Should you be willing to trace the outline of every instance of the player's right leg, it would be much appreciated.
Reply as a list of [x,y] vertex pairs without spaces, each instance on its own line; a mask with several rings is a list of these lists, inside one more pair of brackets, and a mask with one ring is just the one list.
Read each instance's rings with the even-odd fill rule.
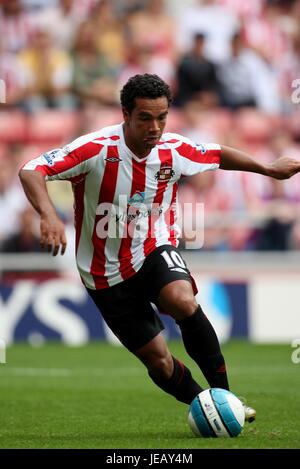
[[[206,378],[210,387],[217,387],[225,389],[229,389],[225,363],[218,339],[213,327],[201,308],[196,302],[192,285],[192,279],[186,266],[178,251],[173,246],[162,246],[151,253],[141,270],[142,284],[146,290],[146,295],[161,309],[168,312],[176,321],[181,330],[183,342],[187,352],[196,362]],[[248,406],[244,405],[246,421],[250,422],[255,419],[256,411]]]
[[189,369],[180,361],[173,356],[171,354],[161,333],[160,333],[149,342],[134,352],[133,353],[144,363],[148,370],[148,373],[153,382],[163,390],[172,395],[178,400],[187,404],[190,404],[196,395],[203,390],[194,380]]
[[190,404],[193,399],[202,389],[193,379],[191,373],[185,365],[171,355],[161,331],[164,329],[163,324],[148,300],[143,295],[140,284],[137,284],[136,279],[132,278],[117,285],[103,290],[88,290],[89,294],[95,303],[110,328],[128,350],[138,357],[148,369],[148,373],[153,382],[166,392],[172,395],[179,401]]

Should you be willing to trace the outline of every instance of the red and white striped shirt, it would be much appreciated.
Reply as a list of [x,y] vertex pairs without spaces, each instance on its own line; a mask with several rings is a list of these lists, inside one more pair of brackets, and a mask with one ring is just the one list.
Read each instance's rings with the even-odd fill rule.
[[110,287],[134,275],[141,267],[145,259],[156,247],[166,244],[177,246],[178,242],[179,230],[177,223],[177,183],[181,177],[219,168],[221,147],[216,144],[196,144],[178,134],[164,133],[161,140],[147,157],[139,159],[125,144],[122,123],[80,137],[65,147],[48,152],[24,165],[23,169],[40,171],[48,181],[61,179],[72,181],[75,202],[76,250],[77,265],[83,282],[90,289],[100,289]]

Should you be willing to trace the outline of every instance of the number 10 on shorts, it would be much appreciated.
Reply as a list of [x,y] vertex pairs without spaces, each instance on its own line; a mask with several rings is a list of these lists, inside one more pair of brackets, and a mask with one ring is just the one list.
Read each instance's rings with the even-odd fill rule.
[[184,261],[179,254],[175,251],[170,251],[170,253],[169,254],[166,250],[161,253],[162,258],[163,257],[167,264],[170,270],[177,269],[178,267],[185,270],[187,269]]

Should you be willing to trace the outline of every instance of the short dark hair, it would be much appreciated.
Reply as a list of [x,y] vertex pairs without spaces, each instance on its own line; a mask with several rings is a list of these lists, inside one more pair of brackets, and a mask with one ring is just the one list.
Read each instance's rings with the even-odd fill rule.
[[133,110],[135,106],[135,98],[143,98],[154,99],[159,98],[165,96],[168,101],[169,106],[172,102],[172,94],[169,85],[162,80],[159,76],[152,74],[145,74],[141,75],[139,74],[130,78],[127,82],[122,89],[120,94],[122,107],[126,109],[129,113]]

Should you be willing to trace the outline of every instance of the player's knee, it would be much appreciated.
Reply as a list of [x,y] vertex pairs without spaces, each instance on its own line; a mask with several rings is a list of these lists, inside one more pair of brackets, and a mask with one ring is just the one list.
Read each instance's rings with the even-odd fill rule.
[[159,304],[164,310],[170,314],[176,319],[183,319],[193,314],[197,308],[197,305],[191,285],[185,281],[179,281],[177,282],[173,282],[165,286],[160,293],[159,300]]
[[149,373],[159,379],[166,379],[170,378],[173,372],[173,360],[171,354],[167,354],[165,355],[156,355],[149,364],[148,369]]
[[197,308],[197,303],[195,299],[194,295],[189,292],[182,291],[178,290],[180,291],[175,291],[170,294],[163,302],[164,309],[174,317],[179,320],[189,316],[193,314]]
[[191,316],[195,311],[197,307],[197,303],[194,297],[195,296],[188,295],[184,295],[181,297],[179,296],[176,300],[175,304],[176,310],[176,319],[182,319],[186,317]]

